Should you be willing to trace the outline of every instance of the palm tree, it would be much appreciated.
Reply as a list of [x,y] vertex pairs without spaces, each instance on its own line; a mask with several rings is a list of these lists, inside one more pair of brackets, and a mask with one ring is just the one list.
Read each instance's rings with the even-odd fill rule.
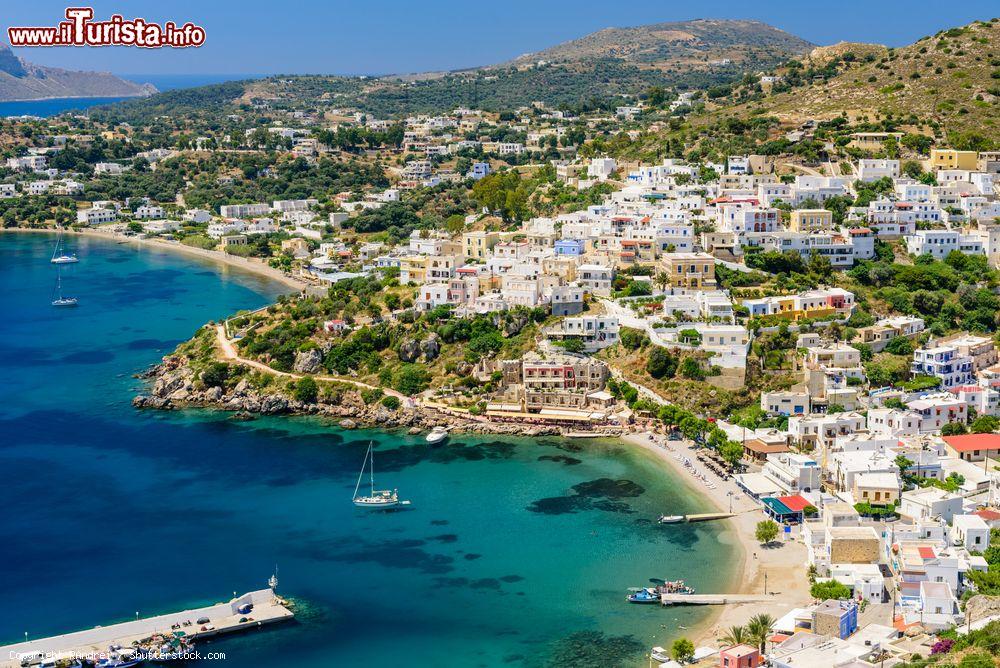
[[746,643],[750,640],[748,631],[746,627],[737,625],[733,625],[729,629],[720,639],[722,643],[728,646],[733,646]]
[[748,634],[748,640],[752,641],[758,648],[761,654],[764,653],[766,642],[770,634],[770,631],[776,620],[769,614],[765,613],[761,613],[750,618],[746,625],[746,630]]
[[665,290],[666,286],[669,284],[670,280],[669,276],[664,272],[661,271],[656,274],[654,278],[655,284],[659,287],[661,291]]

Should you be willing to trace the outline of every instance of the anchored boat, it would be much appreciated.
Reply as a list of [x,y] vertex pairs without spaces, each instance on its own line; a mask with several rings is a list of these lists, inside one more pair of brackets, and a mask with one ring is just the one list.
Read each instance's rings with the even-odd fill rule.
[[73,297],[64,297],[62,293],[61,284],[61,271],[57,272],[56,297],[51,303],[54,307],[74,307],[78,305],[78,300]]
[[663,515],[658,518],[658,523],[662,524],[666,524],[679,523],[685,520],[685,515]]
[[426,438],[426,442],[433,444],[440,443],[448,437],[448,431],[446,427],[437,426],[431,431]]
[[50,262],[54,264],[65,264],[76,263],[79,261],[76,256],[63,253],[61,251],[62,232],[60,231],[58,234],[55,247]]
[[[374,490],[374,470],[373,443],[370,442],[357,483],[353,498],[353,502],[356,507],[372,509],[392,509],[411,504],[410,502],[400,500],[396,489],[390,490]],[[359,495],[360,485],[366,468],[370,469],[370,495]]]

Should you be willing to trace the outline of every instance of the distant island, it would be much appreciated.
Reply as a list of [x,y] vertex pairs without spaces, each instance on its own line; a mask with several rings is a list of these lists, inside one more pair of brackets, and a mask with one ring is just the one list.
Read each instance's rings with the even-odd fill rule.
[[126,80],[107,72],[74,71],[32,64],[16,56],[9,47],[0,46],[0,102],[54,98],[87,97],[134,97],[149,96],[159,91],[151,84],[141,84]]

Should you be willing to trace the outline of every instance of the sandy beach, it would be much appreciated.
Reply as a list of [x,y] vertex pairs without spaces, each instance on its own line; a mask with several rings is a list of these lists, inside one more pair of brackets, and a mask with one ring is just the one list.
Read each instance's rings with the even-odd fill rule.
[[[121,235],[97,229],[86,229],[79,231],[64,228],[63,233],[70,236],[85,236],[101,238],[109,240],[169,250],[209,260],[227,266],[237,268],[276,281],[297,292],[307,289],[311,284],[303,280],[268,266],[265,261],[257,258],[246,258],[217,251],[207,250],[157,238],[141,238]],[[1,232],[35,233],[54,234],[58,231],[54,228],[0,228]]]
[[[734,581],[730,591],[705,593],[763,593],[766,576],[766,593],[775,595],[773,601],[710,606],[713,614],[705,622],[689,631],[689,636],[697,646],[719,647],[718,638],[731,626],[745,624],[750,617],[760,613],[768,613],[777,619],[794,608],[802,607],[812,602],[807,575],[805,546],[794,538],[775,547],[763,548],[754,536],[756,524],[766,518],[760,506],[737,487],[734,481],[724,481],[695,459],[696,452],[689,441],[668,441],[666,447],[657,444],[665,438],[657,434],[655,442],[648,431],[622,435],[623,439],[648,451],[673,470],[691,489],[709,502],[720,512],[730,512],[730,498],[734,517],[724,521],[727,529],[720,535],[720,542],[738,546],[741,554],[741,563],[734,571]],[[694,468],[707,476],[717,488],[709,489],[704,482],[692,475],[683,463],[684,456],[694,462]],[[675,452],[682,455],[681,460],[675,459]]]

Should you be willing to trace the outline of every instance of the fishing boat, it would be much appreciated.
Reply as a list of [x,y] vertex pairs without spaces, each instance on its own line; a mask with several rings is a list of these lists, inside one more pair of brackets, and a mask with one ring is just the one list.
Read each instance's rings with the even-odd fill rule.
[[109,648],[108,653],[95,662],[95,668],[132,668],[141,664],[144,660],[136,656],[134,648],[123,648],[117,645]]
[[685,520],[685,515],[661,515],[658,520],[658,523],[662,524],[666,524],[679,523]]
[[433,444],[440,443],[448,437],[448,431],[446,427],[437,426],[430,432],[426,438],[426,442]]
[[666,581],[657,588],[660,593],[679,594],[694,594],[695,592],[694,588],[686,585],[684,580],[678,580],[674,581]]
[[[374,468],[373,443],[370,442],[356,486],[353,498],[353,502],[356,507],[372,509],[393,509],[402,506],[409,505],[410,501],[401,501],[398,497],[397,490],[374,490]],[[367,467],[370,472],[370,495],[358,495],[364,472]]]
[[61,286],[61,271],[57,273],[56,298],[51,302],[54,307],[74,307],[78,305],[78,300],[73,297],[64,297]]
[[631,603],[642,604],[660,603],[661,599],[657,588],[640,588],[627,595],[626,600]]
[[53,264],[67,264],[76,263],[79,261],[76,256],[63,253],[61,251],[62,232],[60,231],[57,237],[56,244],[50,262]]

